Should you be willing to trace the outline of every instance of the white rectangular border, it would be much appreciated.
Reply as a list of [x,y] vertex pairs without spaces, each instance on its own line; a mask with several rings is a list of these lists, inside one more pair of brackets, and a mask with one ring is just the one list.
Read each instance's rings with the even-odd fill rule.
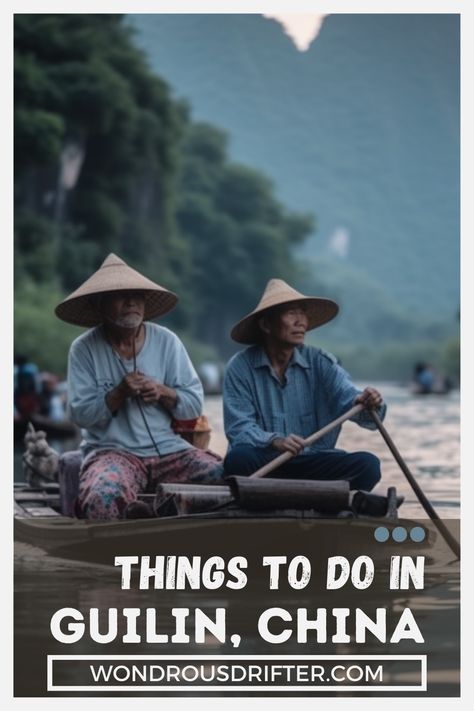
[[[427,691],[427,655],[293,655],[216,655],[115,655],[47,655],[47,691],[54,691],[128,691],[143,692],[148,691],[183,692],[191,693],[199,691],[217,692],[222,691],[252,691],[256,693],[268,691],[301,692],[310,690],[314,692],[324,692],[329,690],[350,691],[358,692],[365,691]],[[99,660],[147,660],[162,661],[181,660],[185,659],[190,661],[223,660],[231,661],[244,660],[268,661],[269,662],[287,660],[336,660],[362,660],[375,661],[392,660],[399,661],[404,660],[419,661],[421,665],[421,685],[392,686],[384,685],[358,686],[354,685],[346,686],[340,685],[302,686],[283,686],[273,685],[267,686],[233,686],[225,685],[213,686],[209,685],[201,686],[164,685],[140,686],[111,685],[101,686],[55,686],[53,682],[53,661],[66,660],[74,661]]]

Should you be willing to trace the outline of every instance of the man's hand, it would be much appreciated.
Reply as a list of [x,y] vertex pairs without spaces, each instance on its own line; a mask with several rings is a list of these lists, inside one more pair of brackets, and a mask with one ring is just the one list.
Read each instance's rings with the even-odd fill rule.
[[140,388],[140,395],[145,403],[152,404],[156,404],[159,402],[165,407],[170,410],[173,409],[177,401],[177,395],[175,390],[157,382],[149,378],[144,377],[144,381]]
[[354,404],[361,404],[365,407],[369,409],[377,409],[383,403],[383,399],[380,393],[376,389],[371,387],[367,387],[360,395],[355,398]]
[[298,454],[304,447],[304,439],[297,435],[291,434],[286,437],[278,437],[274,439],[271,443],[272,447],[276,449],[281,452],[289,452],[294,455]]
[[138,372],[134,372],[126,375],[119,384],[118,388],[124,399],[125,398],[135,397],[142,394],[147,380],[143,374]]
[[106,397],[106,402],[109,408],[113,413],[117,411],[125,399],[136,397],[140,397],[146,404],[155,404],[159,403],[169,410],[173,409],[177,402],[177,394],[175,390],[157,382],[140,372],[126,374],[119,385],[108,393]]
[[126,399],[139,396],[144,379],[142,374],[136,373],[130,373],[124,377],[120,383],[107,393],[105,399],[108,409],[114,414],[118,411]]

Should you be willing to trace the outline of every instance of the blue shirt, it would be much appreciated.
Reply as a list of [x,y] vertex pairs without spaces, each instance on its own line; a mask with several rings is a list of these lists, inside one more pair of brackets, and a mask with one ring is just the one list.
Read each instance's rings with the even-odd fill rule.
[[[336,361],[334,357],[320,349],[304,345],[295,348],[282,382],[278,379],[262,346],[254,345],[234,355],[227,365],[224,381],[224,428],[231,448],[241,445],[268,447],[276,437],[283,437],[293,434],[306,438],[349,410],[360,392],[353,384],[349,375]],[[315,451],[334,449],[341,428],[339,425],[304,451]],[[376,429],[376,425],[368,412],[364,410],[351,419],[367,429]],[[381,418],[385,417],[386,407],[385,403],[377,410]]]
[[[136,400],[130,397],[123,403],[116,414],[112,415],[105,401],[107,393],[121,382],[125,374],[133,371],[133,361],[122,359],[105,338],[102,327],[98,326],[85,332],[74,341],[70,349],[68,367],[68,403],[71,419],[83,429],[85,454],[97,449],[113,449],[124,450],[141,457],[157,456],[157,452],[154,446]],[[171,425],[172,418],[187,420],[198,417],[202,413],[203,391],[201,383],[182,343],[176,335],[167,328],[145,321],[145,341],[136,358],[137,369],[145,375],[174,389],[177,394],[177,404],[171,413],[160,404],[140,402],[143,412],[161,455],[177,452],[192,446],[173,431]]]

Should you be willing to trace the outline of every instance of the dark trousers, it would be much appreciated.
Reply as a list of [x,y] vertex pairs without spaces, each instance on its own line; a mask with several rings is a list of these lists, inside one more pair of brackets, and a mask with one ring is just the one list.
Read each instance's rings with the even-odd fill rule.
[[[269,474],[270,478],[284,478],[326,480],[344,479],[350,481],[350,489],[372,490],[381,478],[380,461],[376,456],[368,452],[347,453],[343,451],[330,450],[313,453],[305,453],[294,457]],[[258,448],[245,445],[234,447],[228,454],[224,461],[224,470],[225,476],[248,476],[278,456],[280,452],[267,448]]]

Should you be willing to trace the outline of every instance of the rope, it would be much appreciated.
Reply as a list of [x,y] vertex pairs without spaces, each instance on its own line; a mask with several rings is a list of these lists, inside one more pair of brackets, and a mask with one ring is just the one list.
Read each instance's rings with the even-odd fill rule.
[[[152,433],[146,417],[141,403],[138,397],[135,397],[135,400],[146,428],[151,441],[159,457],[162,456],[155,440]],[[136,350],[135,341],[138,336],[139,331],[141,327],[139,327],[138,331],[133,340],[133,373],[136,373]],[[114,350],[125,375],[129,374],[123,362],[118,353]]]

